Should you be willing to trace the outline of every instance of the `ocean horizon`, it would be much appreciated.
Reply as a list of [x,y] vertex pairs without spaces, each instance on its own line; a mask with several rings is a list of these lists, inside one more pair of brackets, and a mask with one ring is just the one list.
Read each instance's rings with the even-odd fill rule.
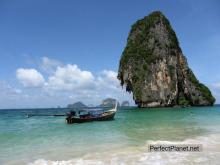
[[[75,108],[61,107],[36,107],[30,108],[32,107],[28,107],[26,108],[0,108],[0,110],[33,110],[40,109],[38,110],[43,109],[41,110],[50,109],[55,109],[70,110]],[[128,106],[119,106],[122,108],[138,108],[136,105],[130,105]],[[162,107],[163,109],[166,108],[187,108],[183,106],[178,106],[180,107]],[[139,108],[140,109],[158,109],[158,107],[149,107],[147,108]],[[98,105],[96,106],[88,106],[84,108],[96,108],[101,106]],[[191,107],[211,107],[209,106],[188,106]],[[220,106],[220,104],[218,103],[217,103],[212,106]],[[66,112],[68,111],[63,111]],[[102,106],[101,108],[103,108]]]

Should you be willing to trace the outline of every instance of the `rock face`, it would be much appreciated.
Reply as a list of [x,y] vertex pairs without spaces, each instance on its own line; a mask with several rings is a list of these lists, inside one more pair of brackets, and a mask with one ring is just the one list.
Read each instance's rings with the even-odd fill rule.
[[129,102],[128,101],[124,101],[121,103],[121,107],[124,107],[129,106]]
[[[102,107],[111,107],[115,106],[116,99],[111,98],[107,98],[106,100],[105,98],[99,106]],[[121,106],[119,104],[118,102],[118,106]]]
[[160,107],[180,105],[200,106],[213,105],[215,100],[210,91],[206,86],[199,82],[189,67],[180,47],[176,35],[171,26],[167,18],[159,11],[156,11],[138,21],[133,25],[127,40],[127,44],[121,56],[118,74],[118,78],[120,81],[122,86],[126,86],[126,91],[133,93],[133,98],[139,107]]
[[87,106],[81,102],[75,102],[77,103],[67,105],[67,108],[86,108]]

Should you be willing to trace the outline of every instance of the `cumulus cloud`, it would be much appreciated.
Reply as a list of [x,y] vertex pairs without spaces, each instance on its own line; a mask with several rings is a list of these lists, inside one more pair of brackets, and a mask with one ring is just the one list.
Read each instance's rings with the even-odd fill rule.
[[54,72],[58,66],[62,66],[63,65],[62,62],[61,62],[57,60],[46,57],[42,57],[41,61],[42,61],[40,65],[41,69],[45,71],[46,73],[50,74]]
[[45,83],[44,90],[51,95],[54,95],[59,93],[68,97],[69,100],[73,100],[72,102],[81,100],[86,103],[93,104],[99,104],[102,99],[109,97],[115,98],[119,100],[119,101],[128,100],[132,103],[132,95],[129,94],[122,90],[119,80],[117,78],[117,72],[110,70],[104,70],[95,76],[91,72],[80,69],[77,65],[73,64],[68,64],[61,67],[57,67],[56,71],[49,77],[47,82]]
[[98,76],[97,81],[99,87],[109,88],[115,90],[119,89],[120,88],[120,84],[118,79],[117,78],[117,73],[111,70],[104,70],[102,71],[100,76]]
[[69,91],[85,89],[89,89],[94,88],[95,84],[94,83],[94,77],[92,73],[88,71],[84,71],[82,70],[76,65],[67,64],[66,66],[60,67],[60,66],[56,69],[55,73],[48,78],[48,81],[45,86],[47,88],[45,89],[60,90],[65,90]]
[[23,86],[28,87],[40,87],[44,85],[45,81],[45,80],[42,74],[40,73],[35,69],[28,69],[20,68],[16,70],[16,76],[19,81]]
[[[42,62],[39,69],[44,73],[46,72],[45,79],[40,72],[35,69],[29,69],[19,68],[16,72],[16,76],[20,83],[25,87],[22,89],[24,94],[26,94],[30,97],[26,100],[29,100],[28,105],[30,104],[31,100],[39,100],[41,103],[41,105],[51,105],[51,104],[63,106],[78,101],[82,101],[87,104],[91,104],[96,105],[100,104],[102,99],[109,97],[114,98],[120,101],[128,100],[131,104],[133,102],[132,95],[123,91],[117,78],[117,72],[110,70],[104,70],[98,73],[93,74],[91,71],[81,69],[75,64],[63,64],[59,61],[43,57]],[[39,87],[37,88],[29,88],[31,87]],[[45,70],[42,69],[43,66]]]

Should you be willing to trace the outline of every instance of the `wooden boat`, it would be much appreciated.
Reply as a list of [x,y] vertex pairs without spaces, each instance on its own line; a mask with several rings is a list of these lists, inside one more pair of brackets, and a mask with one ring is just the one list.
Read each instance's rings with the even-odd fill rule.
[[116,112],[117,112],[117,102],[115,106],[115,107],[111,109],[106,111],[102,111],[90,110],[91,111],[86,110],[82,110],[78,112],[72,111],[71,112],[67,114],[66,120],[68,124],[77,123],[81,123],[95,121],[102,121],[113,120]]

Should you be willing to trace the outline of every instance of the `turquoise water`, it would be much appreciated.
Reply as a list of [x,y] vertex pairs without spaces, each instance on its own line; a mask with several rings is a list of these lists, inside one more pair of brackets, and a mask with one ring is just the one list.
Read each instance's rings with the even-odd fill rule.
[[[135,108],[127,108],[119,109],[113,121],[95,122],[69,125],[65,123],[65,117],[36,117],[26,118],[25,113],[41,113],[56,114],[65,113],[68,109],[14,110],[0,110],[0,164],[79,164],[118,164],[122,163],[127,164],[150,164],[151,162],[163,164],[171,164],[174,159],[180,164],[186,164],[192,162],[195,164],[209,163],[216,164],[219,162],[220,152],[220,106],[212,107],[176,108],[141,109]],[[160,143],[158,142],[167,143],[165,142],[203,144],[203,152],[188,155],[187,152],[181,155],[168,153],[149,153],[146,146],[150,143]]]

